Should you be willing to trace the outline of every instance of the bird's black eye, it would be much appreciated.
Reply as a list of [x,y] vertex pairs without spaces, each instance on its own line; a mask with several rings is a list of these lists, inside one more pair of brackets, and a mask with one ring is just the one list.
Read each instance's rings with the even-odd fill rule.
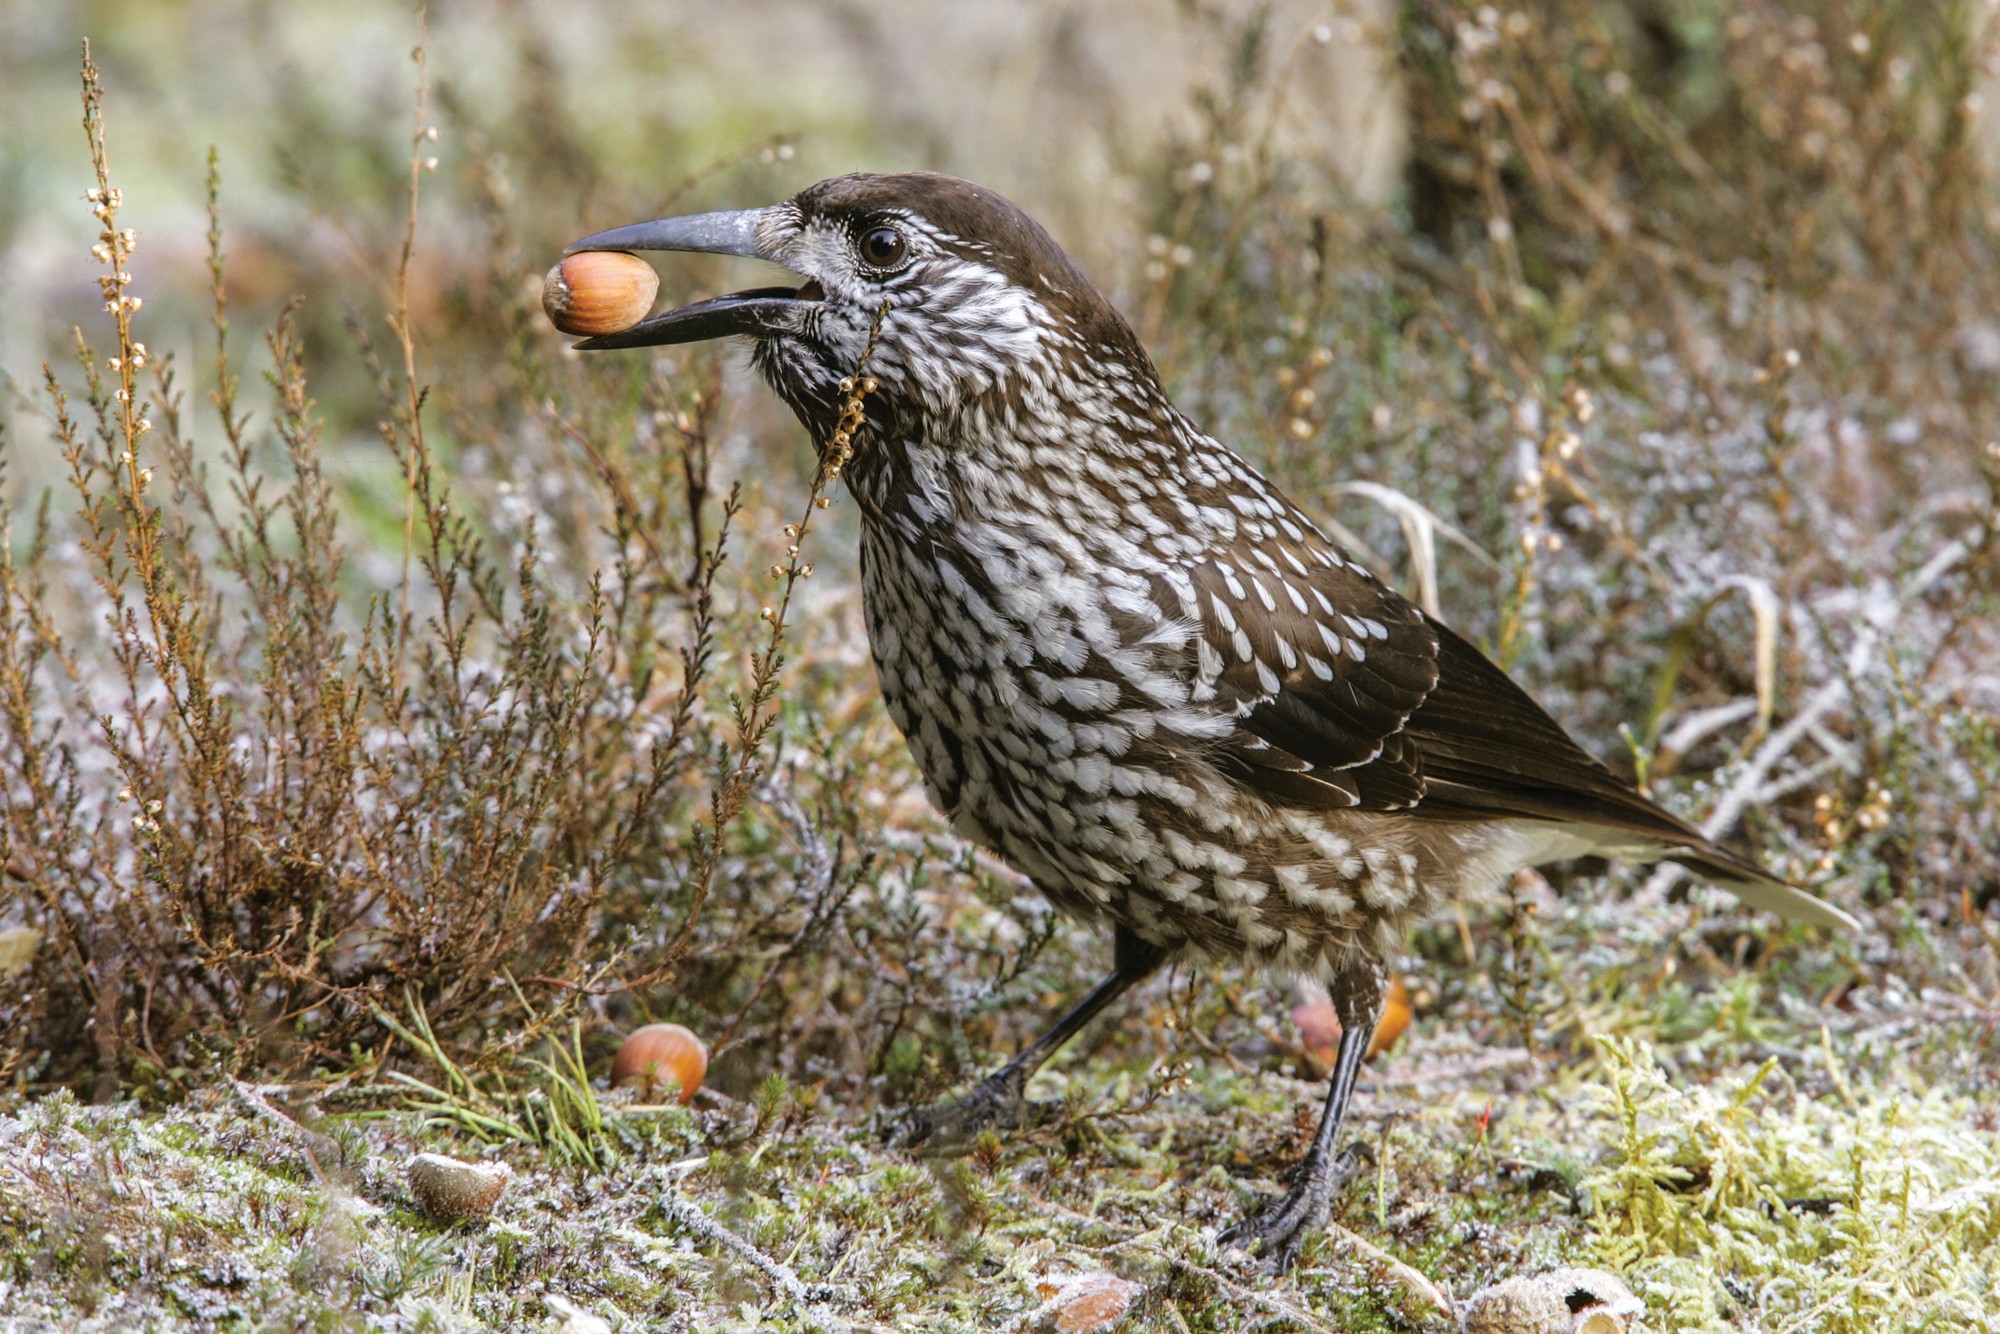
[[903,258],[907,249],[906,239],[900,231],[889,227],[878,227],[867,232],[861,239],[859,249],[862,259],[872,267],[885,268],[893,266]]

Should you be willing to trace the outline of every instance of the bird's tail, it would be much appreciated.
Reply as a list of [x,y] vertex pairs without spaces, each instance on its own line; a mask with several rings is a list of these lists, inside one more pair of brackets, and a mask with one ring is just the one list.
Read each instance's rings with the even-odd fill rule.
[[1707,842],[1669,852],[1666,857],[1727,890],[1751,906],[1791,920],[1850,930],[1860,930],[1863,924],[1851,914],[1713,844]]

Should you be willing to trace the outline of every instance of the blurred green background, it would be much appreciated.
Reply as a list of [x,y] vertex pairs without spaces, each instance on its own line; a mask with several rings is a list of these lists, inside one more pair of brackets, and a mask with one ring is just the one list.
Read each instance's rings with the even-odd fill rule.
[[[413,299],[426,340],[452,340],[447,294],[480,269],[492,244],[517,246],[523,292],[574,235],[676,208],[767,203],[819,178],[851,170],[939,169],[973,177],[1017,198],[1054,230],[1104,285],[1124,291],[1144,260],[1135,176],[1164,142],[1197,131],[1197,100],[1231,55],[1219,36],[1267,10],[1272,41],[1287,49],[1288,98],[1273,127],[1319,173],[1318,192],[1380,201],[1394,187],[1404,119],[1381,55],[1385,5],[1073,3],[979,0],[968,3],[489,3],[448,0],[427,10],[435,175],[426,180]],[[380,0],[324,5],[231,0],[58,4],[5,0],[0,22],[0,362],[18,376],[100,316],[87,254],[95,229],[81,195],[90,182],[77,108],[77,54],[87,36],[106,81],[113,167],[141,241],[137,290],[148,303],[141,336],[184,355],[206,337],[203,181],[209,147],[220,153],[230,297],[243,327],[258,328],[289,298],[306,295],[308,329],[331,336],[343,312],[377,305],[401,234],[418,19],[411,6]],[[312,377],[335,442],[373,422],[351,359],[309,336]]]

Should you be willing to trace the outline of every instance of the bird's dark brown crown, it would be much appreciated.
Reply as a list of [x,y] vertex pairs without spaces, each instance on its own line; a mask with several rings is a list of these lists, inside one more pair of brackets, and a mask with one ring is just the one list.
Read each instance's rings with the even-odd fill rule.
[[857,173],[821,181],[796,194],[792,202],[806,217],[835,220],[858,232],[878,221],[890,224],[904,220],[929,228],[947,250],[969,263],[988,266],[1050,305],[1079,329],[1098,336],[1133,338],[1128,324],[1041,224],[1007,198],[973,182],[939,173],[917,172],[892,174]]
[[[818,434],[834,420],[834,389],[868,351],[870,370],[883,381],[882,410],[902,417],[952,416],[971,402],[1019,409],[1035,396],[1029,386],[1061,378],[1077,389],[1099,372],[1114,369],[1127,388],[1157,394],[1154,369],[1127,322],[1039,223],[1003,196],[969,181],[933,173],[849,175],[818,182],[771,211],[759,230],[760,250],[809,279],[800,290],[818,301],[798,332],[759,340],[758,368]],[[871,244],[885,252],[901,247],[891,263],[871,263]]]

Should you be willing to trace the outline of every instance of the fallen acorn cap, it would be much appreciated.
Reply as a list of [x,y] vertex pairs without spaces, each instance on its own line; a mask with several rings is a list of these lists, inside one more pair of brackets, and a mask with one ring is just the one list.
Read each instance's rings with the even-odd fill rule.
[[611,1334],[611,1326],[609,1322],[585,1308],[554,1292],[544,1293],[542,1300],[552,1318],[557,1321],[552,1334]]

